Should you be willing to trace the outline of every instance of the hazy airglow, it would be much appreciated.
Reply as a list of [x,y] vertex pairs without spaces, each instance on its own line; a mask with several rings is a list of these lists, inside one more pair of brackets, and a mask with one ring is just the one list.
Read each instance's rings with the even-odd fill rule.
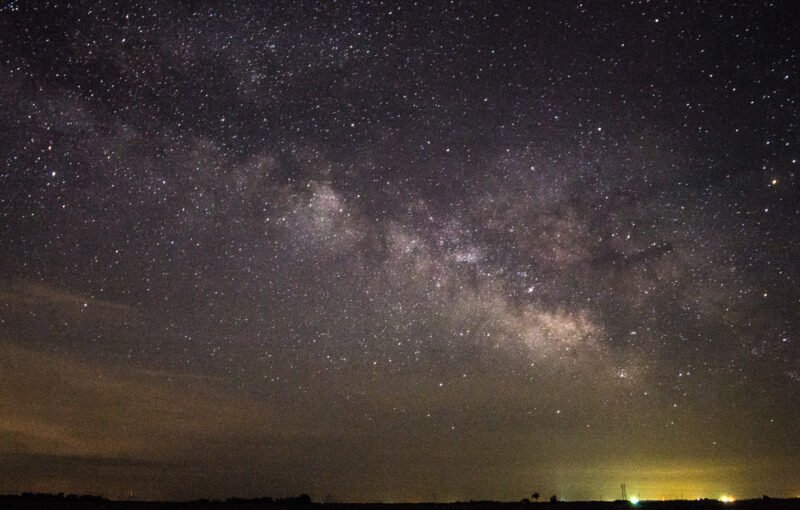
[[95,493],[118,499],[182,499],[310,495],[316,502],[520,500],[609,500],[694,499],[788,497],[800,488],[800,405],[800,266],[797,123],[800,112],[800,34],[789,2],[607,2],[288,2],[98,2],[90,12],[67,2],[5,2],[0,9],[3,54],[0,82],[0,492]]

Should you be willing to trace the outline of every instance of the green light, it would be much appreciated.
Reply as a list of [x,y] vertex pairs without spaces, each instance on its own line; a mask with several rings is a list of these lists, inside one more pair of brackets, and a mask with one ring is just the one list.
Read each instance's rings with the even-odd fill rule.
[[630,503],[633,505],[637,505],[639,503],[639,499],[635,497],[633,497],[630,499]]

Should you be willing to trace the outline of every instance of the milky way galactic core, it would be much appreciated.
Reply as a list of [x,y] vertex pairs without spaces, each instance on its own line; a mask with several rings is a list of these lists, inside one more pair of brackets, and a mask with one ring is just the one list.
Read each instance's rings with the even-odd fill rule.
[[638,498],[800,496],[800,336],[798,150],[799,13],[791,2],[252,2],[169,4],[100,1],[88,4],[10,1],[0,11],[0,494],[26,491],[92,493],[115,498],[170,499],[310,495],[317,501],[519,500],[535,492],[570,500],[619,498],[620,484]]

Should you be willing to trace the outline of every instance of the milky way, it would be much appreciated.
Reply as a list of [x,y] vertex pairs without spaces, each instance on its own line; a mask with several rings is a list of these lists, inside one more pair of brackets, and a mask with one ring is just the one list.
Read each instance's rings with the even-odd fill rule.
[[800,496],[798,421],[800,417],[798,133],[800,56],[797,12],[790,3],[625,2],[397,3],[363,1],[352,4],[287,2],[179,6],[105,2],[86,5],[8,2],[0,9],[0,445],[0,492],[83,492],[144,499],[311,494],[316,501],[518,500],[536,491],[566,499],[618,498],[620,484],[641,497]]

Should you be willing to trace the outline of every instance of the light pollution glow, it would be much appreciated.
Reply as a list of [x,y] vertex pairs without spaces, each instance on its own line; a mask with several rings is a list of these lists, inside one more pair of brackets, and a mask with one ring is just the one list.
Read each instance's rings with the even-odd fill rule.
[[0,262],[0,492],[40,491],[167,499],[310,495],[342,501],[519,500],[537,492],[569,500],[618,499],[623,482],[630,496],[645,499],[793,496],[800,491],[800,313],[800,215],[797,135],[800,38],[793,8],[766,1],[737,3],[633,2],[348,2],[122,3],[101,0],[90,6],[10,1],[0,8]]

